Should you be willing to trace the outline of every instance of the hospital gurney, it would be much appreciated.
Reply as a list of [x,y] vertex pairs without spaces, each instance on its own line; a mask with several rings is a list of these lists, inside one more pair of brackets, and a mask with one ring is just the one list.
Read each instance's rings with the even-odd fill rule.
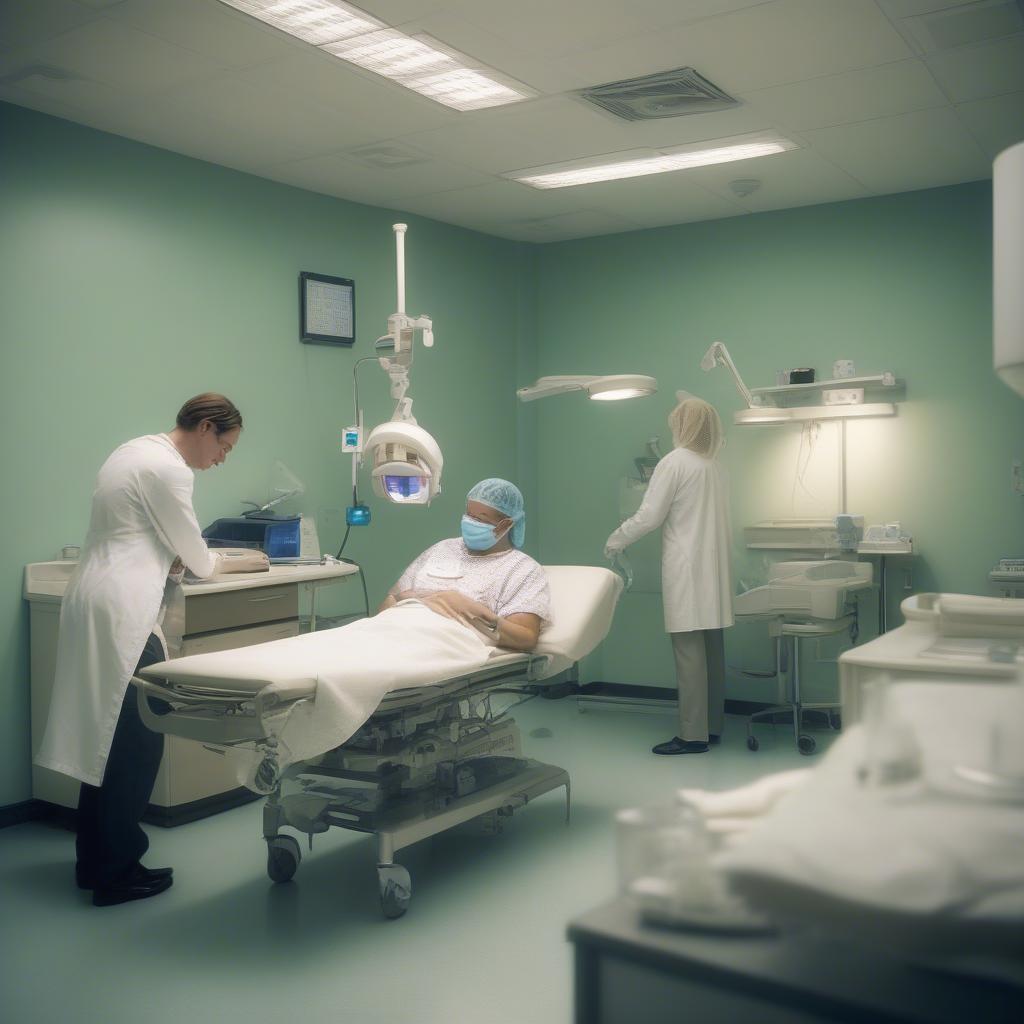
[[[492,711],[490,698],[498,689],[528,698],[539,693],[538,683],[570,669],[607,636],[622,583],[610,569],[582,566],[545,566],[551,590],[551,622],[533,653],[492,650],[484,666],[427,684],[404,689],[400,677],[362,726],[343,743],[317,757],[291,765],[279,774],[274,770],[277,741],[283,723],[303,705],[314,702],[325,633],[342,634],[343,628],[244,649],[193,656],[151,665],[132,680],[140,690],[142,719],[154,731],[189,738],[219,749],[242,748],[257,767],[247,784],[266,795],[262,829],[268,846],[268,874],[275,883],[289,881],[302,859],[297,839],[280,831],[286,825],[311,837],[334,826],[377,835],[379,895],[385,916],[398,917],[407,910],[412,888],[408,871],[393,860],[397,850],[461,823],[486,816],[484,827],[500,832],[502,819],[542,793],[564,786],[568,813],[570,781],[564,769],[523,757],[518,727],[505,711]],[[270,665],[262,678],[254,678],[253,664]],[[282,643],[290,645],[286,669],[279,655]]]

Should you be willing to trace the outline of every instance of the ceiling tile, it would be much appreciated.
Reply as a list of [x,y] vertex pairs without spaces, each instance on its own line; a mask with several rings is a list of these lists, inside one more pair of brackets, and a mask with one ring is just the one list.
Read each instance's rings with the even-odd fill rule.
[[650,31],[652,24],[633,14],[628,4],[596,3],[592,0],[517,0],[513,3],[503,0],[447,0],[446,7],[456,14],[517,46],[530,49],[546,57],[559,57],[614,43]]
[[562,61],[546,56],[531,46],[515,45],[486,27],[472,23],[447,11],[425,12],[401,24],[401,30],[411,35],[426,34],[485,66],[510,77],[542,95],[548,95],[579,87],[581,83]]
[[826,76],[745,94],[743,98],[780,124],[798,130],[827,127],[934,107],[948,105],[948,101],[921,60],[907,60],[832,76]]
[[580,201],[589,208],[596,208],[615,213],[645,227],[684,223],[700,220],[732,216],[747,212],[732,197],[724,198],[709,191],[687,170],[638,178],[583,185],[569,191],[579,192]]
[[518,220],[547,218],[577,212],[588,204],[580,196],[563,194],[574,190],[540,192],[515,182],[502,181],[467,189],[440,192],[410,199],[405,206],[410,211],[443,220],[463,218],[452,222],[465,223],[467,218],[476,218],[494,223]]
[[871,0],[777,0],[758,6],[632,39],[566,58],[567,63],[596,82],[615,80],[682,66],[691,66],[727,92],[736,93],[913,57],[908,45]]
[[442,191],[488,184],[492,179],[451,163],[427,159],[421,163],[388,168],[370,166],[346,154],[331,154],[275,165],[266,169],[264,173],[275,180],[299,187],[377,205],[394,205],[406,198]]
[[104,19],[99,19],[42,42],[0,55],[0,77],[8,75],[27,64],[39,62],[66,70],[81,77],[104,83],[135,94],[158,92],[217,73],[221,68],[214,60],[194,54],[124,25]]
[[397,26],[404,22],[444,8],[445,4],[442,0],[435,2],[428,0],[359,0],[356,6],[380,19],[391,26]]
[[141,30],[182,48],[206,56],[229,68],[238,68],[279,57],[288,52],[291,43],[287,36],[254,19],[212,0],[176,0],[172,5],[163,0],[125,0],[109,11],[108,17]]
[[554,242],[572,239],[620,233],[642,229],[643,225],[633,222],[629,219],[600,210],[585,209],[576,212],[542,220],[494,225],[497,231],[507,232],[507,237],[534,242]]
[[805,135],[815,152],[834,163],[875,193],[884,194],[982,179],[991,174],[990,162],[950,108],[938,108],[846,126],[809,131]]
[[[815,152],[805,149],[799,149],[771,156],[729,164],[694,169],[692,173],[696,181],[712,192],[739,205],[747,212],[756,212],[832,202],[865,197],[870,194],[861,183]],[[759,189],[744,197],[735,197],[729,183],[738,179],[753,179],[761,182]]]
[[439,156],[446,156],[489,173],[502,173],[550,163],[605,155],[640,148],[663,148],[761,130],[770,126],[763,114],[748,107],[727,111],[642,122],[629,122],[611,116],[576,98],[556,97],[503,108],[487,117],[455,122],[444,128],[408,136],[413,144]]
[[971,0],[878,0],[879,5],[885,14],[891,18],[898,19],[917,16],[962,5]]
[[740,10],[757,6],[773,0],[686,0],[685,4],[677,0],[631,0],[629,8],[646,21],[660,27],[668,27],[734,12]]
[[379,76],[362,70],[312,47],[303,47],[284,58],[242,70],[237,75],[261,95],[267,92],[279,92],[292,96],[296,104],[310,101],[343,114],[348,122],[360,125],[365,141],[392,137],[459,121],[459,114]]
[[1024,89],[1024,33],[976,46],[969,46],[931,55],[925,59],[929,68],[954,104],[1017,91]]
[[68,0],[35,0],[31,3],[0,2],[0,51],[32,45],[84,24],[98,17],[97,13]]
[[43,73],[31,73],[18,76],[13,85],[22,92],[29,100],[30,105],[36,107],[36,102],[45,98],[79,112],[91,110],[102,110],[111,104],[118,103],[119,90],[105,83],[73,76],[66,78],[55,78]]
[[958,116],[989,157],[993,158],[1005,148],[1024,139],[1024,91],[959,105],[955,109]]

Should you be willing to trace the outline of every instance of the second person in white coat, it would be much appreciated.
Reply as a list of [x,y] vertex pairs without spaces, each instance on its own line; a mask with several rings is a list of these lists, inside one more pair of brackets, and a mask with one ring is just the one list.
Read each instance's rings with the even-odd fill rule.
[[703,753],[720,738],[723,729],[725,668],[723,629],[732,625],[731,538],[727,489],[717,457],[723,438],[721,422],[715,408],[700,399],[690,398],[681,401],[668,417],[676,448],[656,465],[640,509],[609,536],[604,553],[609,557],[651,532],[662,527],[662,582],[665,628],[672,640],[679,696],[679,735],[652,748],[658,754]]

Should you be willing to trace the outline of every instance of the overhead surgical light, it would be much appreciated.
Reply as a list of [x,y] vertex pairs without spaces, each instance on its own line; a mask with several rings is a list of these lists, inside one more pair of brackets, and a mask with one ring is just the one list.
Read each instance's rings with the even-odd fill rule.
[[541,377],[533,385],[516,390],[518,398],[524,402],[576,391],[584,391],[590,399],[601,401],[611,401],[650,396],[657,391],[656,379],[647,375],[624,374],[599,376],[585,375],[566,375]]
[[371,359],[359,360],[353,370],[356,424],[344,432],[343,450],[353,455],[353,505],[345,511],[348,526],[369,524],[369,509],[358,501],[358,470],[365,456],[372,461],[371,481],[375,493],[393,503],[407,505],[427,505],[440,492],[443,458],[440,448],[432,436],[418,425],[412,414],[412,400],[406,396],[416,332],[420,332],[423,346],[433,347],[432,319],[425,315],[410,317],[405,310],[404,238],[408,225],[395,223],[397,278],[397,311],[388,318],[388,333],[377,339],[375,360],[391,379],[390,394],[397,404],[390,420],[375,427],[363,442],[362,410],[359,402],[356,371],[359,365]]
[[373,458],[374,466],[371,476],[375,493],[397,504],[428,504],[439,491],[443,460],[439,446],[430,434],[411,421],[389,421],[374,428],[366,440],[366,448]]

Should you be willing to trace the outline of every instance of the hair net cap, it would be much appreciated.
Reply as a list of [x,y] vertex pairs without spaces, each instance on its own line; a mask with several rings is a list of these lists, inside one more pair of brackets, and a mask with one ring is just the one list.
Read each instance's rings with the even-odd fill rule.
[[716,410],[708,403],[698,398],[691,396],[681,400],[674,410],[670,413],[668,420],[676,446],[688,449],[700,455],[712,458],[716,456],[723,442],[723,433],[721,421]]
[[520,550],[525,539],[525,513],[523,496],[518,487],[509,481],[499,478],[487,478],[474,485],[467,495],[467,500],[476,501],[495,509],[512,519],[514,524],[510,532],[510,539],[514,547]]

